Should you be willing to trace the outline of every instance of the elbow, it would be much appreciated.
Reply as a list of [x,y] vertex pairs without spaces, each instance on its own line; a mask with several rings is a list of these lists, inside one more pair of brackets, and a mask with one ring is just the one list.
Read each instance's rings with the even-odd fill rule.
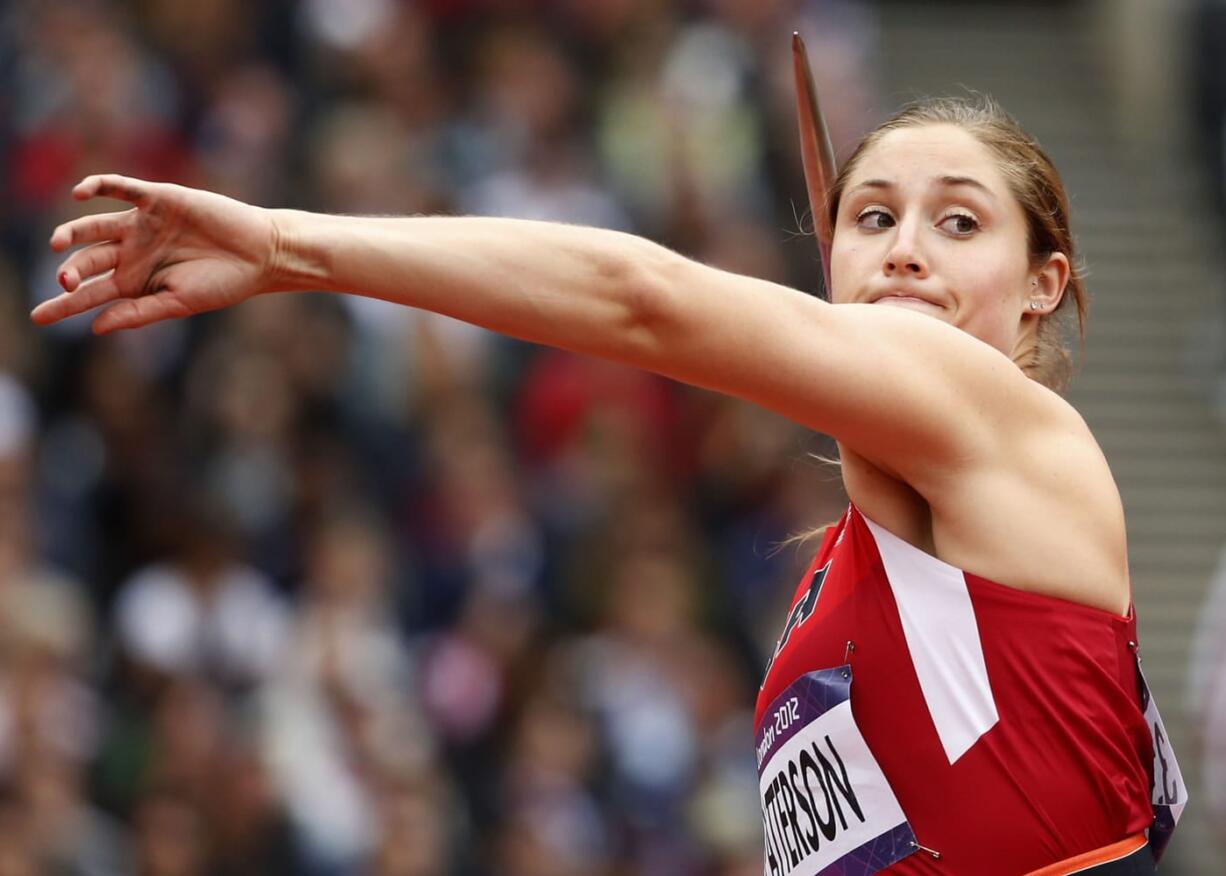
[[693,263],[668,249],[650,243],[639,255],[623,266],[616,282],[621,289],[622,310],[618,334],[622,339],[633,364],[658,371],[669,350],[674,350],[683,327],[681,299]]

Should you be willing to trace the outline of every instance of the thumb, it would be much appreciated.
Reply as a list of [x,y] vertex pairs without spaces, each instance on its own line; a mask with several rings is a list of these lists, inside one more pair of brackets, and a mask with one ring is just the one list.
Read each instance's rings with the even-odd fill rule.
[[197,312],[175,293],[167,289],[154,294],[137,298],[121,300],[102,311],[92,324],[92,330],[97,335],[103,335],[117,330],[135,328],[166,320],[184,318]]

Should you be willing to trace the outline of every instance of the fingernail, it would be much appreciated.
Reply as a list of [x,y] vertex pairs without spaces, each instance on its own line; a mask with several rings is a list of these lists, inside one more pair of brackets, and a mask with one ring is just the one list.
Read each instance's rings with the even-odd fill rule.
[[60,285],[66,287],[67,283],[67,276],[68,276],[66,271],[61,271],[59,275],[59,281]]

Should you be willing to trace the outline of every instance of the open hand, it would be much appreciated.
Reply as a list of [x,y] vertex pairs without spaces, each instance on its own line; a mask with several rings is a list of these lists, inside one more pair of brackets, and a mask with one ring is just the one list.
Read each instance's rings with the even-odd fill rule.
[[32,310],[33,322],[47,325],[94,308],[103,308],[92,324],[95,333],[102,334],[225,307],[265,290],[278,239],[276,225],[268,211],[213,193],[108,174],[88,176],[72,189],[77,201],[108,196],[134,205],[126,211],[85,216],[59,225],[51,235],[50,246],[56,253],[86,243],[65,260],[56,273],[64,292]]

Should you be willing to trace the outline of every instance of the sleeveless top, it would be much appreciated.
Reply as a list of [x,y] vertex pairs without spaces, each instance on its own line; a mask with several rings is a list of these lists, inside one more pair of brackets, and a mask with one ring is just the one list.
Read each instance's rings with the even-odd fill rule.
[[[1144,714],[1136,658],[1136,616],[1126,617],[1054,597],[1021,591],[963,572],[904,542],[850,506],[837,525],[830,528],[799,587],[758,697],[754,731],[762,738],[764,715],[803,675],[846,664],[850,687],[850,713],[922,849],[878,871],[892,874],[1020,874],[1143,832],[1155,821],[1150,797],[1155,748]],[[791,815],[764,816],[769,872],[788,873],[788,846],[802,843],[794,800]]]

